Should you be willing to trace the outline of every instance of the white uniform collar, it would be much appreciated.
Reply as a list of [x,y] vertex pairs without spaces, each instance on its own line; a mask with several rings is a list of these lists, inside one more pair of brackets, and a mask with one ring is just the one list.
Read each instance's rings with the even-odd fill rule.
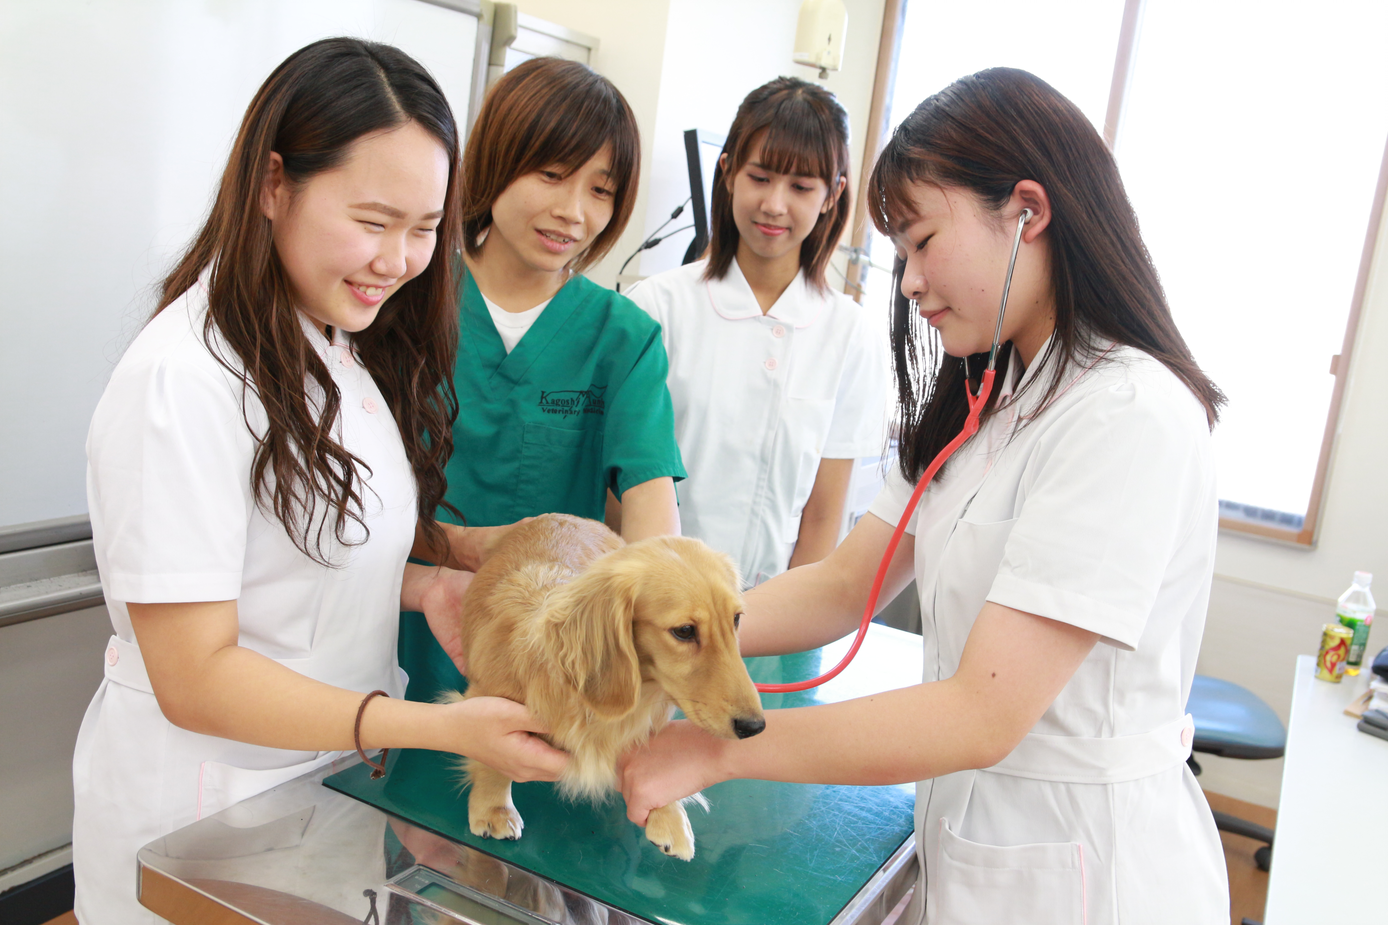
[[[314,321],[301,311],[296,311],[297,315],[303,330],[316,352],[325,359],[329,359],[328,351],[331,346],[341,346],[351,350],[351,335],[336,328],[333,329],[333,340],[329,340],[323,331],[319,329]],[[197,285],[202,312],[206,312],[208,307],[209,290],[212,267],[210,263],[199,275]]]
[[298,318],[307,338],[316,351],[325,359],[329,359],[328,351],[330,347],[337,346],[351,349],[351,335],[337,328],[332,328],[332,340],[330,341],[323,331],[318,327],[316,322],[303,312],[298,310]]
[[[728,271],[721,280],[706,280],[705,284],[711,306],[719,316],[729,320],[740,320],[762,316],[760,306],[735,257],[730,263]],[[825,296],[812,290],[808,285],[802,269],[766,314],[770,318],[789,324],[795,328],[804,328],[814,323],[820,316],[829,301]]]
[[1039,369],[1054,336],[1054,332],[1043,344],[1034,357],[1032,365],[1028,367],[1022,372],[1023,362],[1015,345],[1010,347],[1010,354],[1006,376],[1000,385],[999,398],[1006,398],[1021,390],[1024,385],[1037,377],[1040,373]]

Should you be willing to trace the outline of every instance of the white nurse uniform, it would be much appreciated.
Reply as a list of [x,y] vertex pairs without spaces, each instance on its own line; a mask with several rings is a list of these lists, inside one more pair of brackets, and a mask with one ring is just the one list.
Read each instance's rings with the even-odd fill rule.
[[[413,473],[385,400],[341,333],[332,342],[306,321],[303,328],[341,393],[339,441],[364,462],[366,535],[354,524],[346,547],[333,541],[331,525],[322,532],[333,568],[320,565],[294,547],[281,523],[256,505],[250,483],[255,436],[267,426],[263,406],[213,354],[202,334],[208,299],[201,283],[150,321],[122,357],[96,410],[88,437],[88,496],[97,561],[114,633],[104,654],[105,676],[83,720],[74,757],[75,812],[73,838],[77,917],[86,925],[122,925],[161,921],[136,902],[136,850],[162,835],[331,761],[341,754],[281,750],[194,733],[170,724],[156,704],[125,604],[237,600],[240,643],[309,677],[347,689],[404,694],[396,647],[401,580],[417,522]],[[240,369],[234,353],[214,340],[223,360]]]
[[746,585],[754,585],[786,570],[797,540],[803,509],[813,487],[821,459],[852,459],[882,454],[889,395],[885,338],[876,336],[862,307],[838,292],[822,292],[809,285],[801,271],[765,315],[734,258],[723,280],[703,280],[707,261],[692,263],[643,280],[628,296],[659,323],[669,362],[668,384],[675,412],[675,435],[689,478],[679,486],[681,530],[734,557]]
[[[1016,352],[1002,395],[1022,394],[990,419],[925,493],[911,525],[925,642],[925,682],[954,675],[973,623],[986,600],[1080,627],[1102,637],[1053,704],[1013,753],[991,769],[955,773],[917,784],[916,824],[922,875],[906,922],[936,925],[1015,921],[1038,925],[1228,922],[1228,892],[1222,847],[1207,804],[1186,763],[1193,729],[1186,711],[1210,590],[1217,525],[1217,500],[1210,436],[1203,407],[1170,371],[1142,351],[1115,346],[1091,369],[1030,369],[1018,380]],[[870,511],[894,526],[913,488],[895,471]],[[1049,374],[1059,377],[1061,392],[1048,406],[1039,405]]]

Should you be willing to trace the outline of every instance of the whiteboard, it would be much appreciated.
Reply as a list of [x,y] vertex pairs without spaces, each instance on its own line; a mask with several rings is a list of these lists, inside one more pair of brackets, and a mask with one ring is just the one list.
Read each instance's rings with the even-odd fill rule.
[[349,35],[395,44],[423,63],[441,84],[462,127],[479,102],[485,71],[491,28],[482,24],[477,0],[0,0],[0,274],[5,290],[0,312],[0,527],[86,513],[84,444],[90,418],[114,364],[153,310],[158,282],[198,229],[209,207],[245,107],[270,71],[294,50],[323,37]]

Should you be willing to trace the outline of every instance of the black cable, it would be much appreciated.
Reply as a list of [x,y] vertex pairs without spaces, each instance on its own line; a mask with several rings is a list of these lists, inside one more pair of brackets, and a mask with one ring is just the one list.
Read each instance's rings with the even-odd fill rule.
[[632,259],[644,250],[652,249],[670,237],[683,231],[694,228],[693,223],[673,230],[665,235],[658,237],[653,237],[649,238],[627,259],[619,270],[618,276],[622,274]]
[[[653,231],[641,245],[628,257],[619,270],[618,275],[622,275],[632,259],[642,252],[655,246],[675,232],[663,236],[657,237],[661,231],[681,214],[692,199],[692,195],[671,213],[669,218]],[[686,230],[682,228],[676,231]]]

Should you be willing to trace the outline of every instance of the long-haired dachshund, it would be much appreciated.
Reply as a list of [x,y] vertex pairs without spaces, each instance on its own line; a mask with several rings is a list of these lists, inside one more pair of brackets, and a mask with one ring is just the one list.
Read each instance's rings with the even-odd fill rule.
[[[461,636],[469,683],[465,696],[500,696],[524,703],[551,731],[546,739],[573,756],[558,784],[566,795],[603,799],[616,785],[615,763],[624,751],[649,739],[668,722],[674,706],[711,735],[731,739],[757,735],[766,726],[759,698],[739,654],[737,627],[742,607],[737,571],[728,557],[691,538],[658,537],[627,545],[600,522],[549,513],[514,528],[478,572],[462,603]],[[463,759],[471,785],[468,804],[470,828],[478,836],[518,839],[524,826],[511,798],[511,780],[479,761]],[[646,827],[647,838],[667,854],[689,861],[694,855],[694,838],[684,808],[678,802],[652,811]]]

